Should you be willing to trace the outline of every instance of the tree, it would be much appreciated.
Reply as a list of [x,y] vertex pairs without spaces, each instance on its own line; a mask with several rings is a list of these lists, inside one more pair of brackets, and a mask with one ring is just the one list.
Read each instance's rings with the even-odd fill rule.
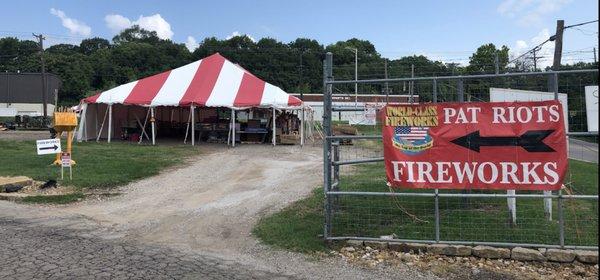
[[496,55],[498,56],[499,66],[500,71],[504,70],[508,63],[508,59],[509,47],[503,46],[498,50],[495,45],[491,43],[480,46],[475,53],[470,57],[469,64],[466,69],[468,74],[472,74],[495,73],[495,59]]
[[124,30],[117,35],[113,37],[113,44],[117,45],[130,42],[143,42],[153,44],[151,43],[156,43],[161,40],[158,36],[156,31],[150,31],[140,28],[137,24],[131,27]]
[[107,49],[110,47],[110,42],[107,40],[103,38],[95,37],[96,38],[84,39],[80,44],[80,52],[86,55],[90,55],[98,50]]

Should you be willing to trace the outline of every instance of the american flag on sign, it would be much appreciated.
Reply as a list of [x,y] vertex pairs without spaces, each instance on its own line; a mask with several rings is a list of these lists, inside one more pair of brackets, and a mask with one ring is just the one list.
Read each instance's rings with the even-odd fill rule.
[[399,126],[395,128],[395,134],[402,139],[407,140],[424,140],[427,135],[429,127],[415,127],[403,126]]

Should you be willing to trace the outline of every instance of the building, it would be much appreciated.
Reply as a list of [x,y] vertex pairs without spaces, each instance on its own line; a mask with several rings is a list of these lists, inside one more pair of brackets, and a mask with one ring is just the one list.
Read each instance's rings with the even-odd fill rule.
[[[363,112],[335,112],[333,116],[333,121],[347,121],[353,124],[362,124],[366,112],[369,107],[379,108],[385,105],[386,95],[368,94],[359,94],[356,101],[354,94],[334,94],[332,97],[332,106],[336,107],[355,108],[363,109]],[[313,117],[315,121],[321,121],[323,113],[323,95],[311,93],[312,94],[302,94],[303,101],[315,111]],[[408,104],[410,100],[410,95],[388,95],[388,102],[397,104],[400,103]],[[418,95],[413,95],[413,102],[418,103],[419,101]],[[300,93],[292,93],[293,96],[301,98]]]
[[[43,86],[41,73],[0,73],[0,117],[13,117],[17,115],[43,116],[43,97],[42,90]],[[58,92],[62,84],[61,80],[57,75],[46,73],[47,86],[46,99],[48,116],[52,116],[56,102]]]

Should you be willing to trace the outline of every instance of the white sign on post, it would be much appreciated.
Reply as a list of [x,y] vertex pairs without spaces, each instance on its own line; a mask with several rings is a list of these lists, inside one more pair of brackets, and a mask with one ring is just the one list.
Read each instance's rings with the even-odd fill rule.
[[64,179],[64,168],[67,167],[69,168],[69,176],[72,181],[72,170],[71,157],[70,153],[64,152],[66,153],[61,153],[61,179]]
[[60,139],[47,139],[43,140],[37,140],[36,142],[37,150],[37,154],[39,155],[52,154],[61,153],[61,143]]
[[586,115],[588,132],[598,132],[598,114],[599,110],[598,103],[598,86],[586,86],[585,89],[586,111]]

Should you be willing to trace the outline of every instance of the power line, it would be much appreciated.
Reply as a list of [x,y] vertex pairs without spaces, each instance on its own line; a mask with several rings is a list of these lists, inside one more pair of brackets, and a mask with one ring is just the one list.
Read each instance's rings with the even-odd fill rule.
[[598,22],[598,18],[597,20],[594,20],[586,22],[576,24],[564,27],[564,29],[566,29],[579,26],[586,25],[591,23]]

